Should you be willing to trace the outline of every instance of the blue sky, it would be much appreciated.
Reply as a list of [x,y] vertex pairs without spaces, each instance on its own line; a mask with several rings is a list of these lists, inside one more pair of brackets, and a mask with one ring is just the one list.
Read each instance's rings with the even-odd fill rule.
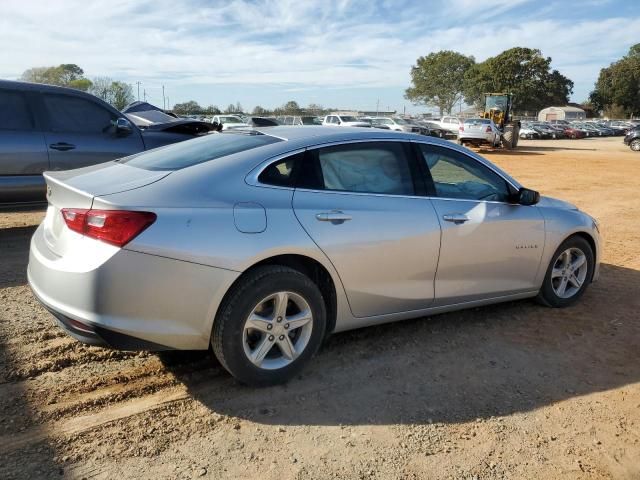
[[600,69],[624,55],[632,44],[640,42],[640,13],[637,0],[507,0],[413,0],[284,0],[280,1],[130,0],[87,1],[83,0],[2,0],[0,23],[0,78],[16,79],[26,68],[76,62],[88,76],[108,76],[134,84],[140,80],[150,102],[162,105],[162,84],[172,104],[193,99],[204,105],[214,104],[222,107],[239,101],[247,111],[258,105],[272,108],[293,99],[303,106],[315,102],[325,106],[374,110],[379,99],[381,109],[426,111],[402,98],[409,81],[409,71],[418,56],[447,48],[472,56],[479,62],[513,46],[537,48],[553,59],[552,65],[575,82],[573,101],[586,100]]

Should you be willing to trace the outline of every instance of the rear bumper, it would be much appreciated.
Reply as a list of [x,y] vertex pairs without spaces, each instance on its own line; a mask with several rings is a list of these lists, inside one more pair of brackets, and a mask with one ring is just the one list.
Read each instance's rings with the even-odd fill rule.
[[494,139],[493,136],[489,137],[485,135],[481,134],[476,135],[467,133],[460,133],[458,136],[458,140],[464,142],[474,143],[479,144],[492,144]]
[[38,296],[36,292],[32,290],[34,295],[47,310],[51,313],[59,327],[63,330],[70,336],[83,343],[91,345],[129,351],[143,351],[141,350],[154,351],[171,350],[174,348],[167,346],[158,344],[117,332],[95,325],[91,325],[87,323],[83,323],[66,316],[50,307],[43,301]]
[[121,249],[101,260],[92,264],[87,248],[83,249],[81,242],[98,242],[84,237],[73,253],[59,258],[48,249],[41,224],[32,237],[27,275],[30,286],[38,300],[55,316],[62,328],[75,338],[86,343],[128,350],[208,349],[213,320],[224,294],[240,273],[232,271]]

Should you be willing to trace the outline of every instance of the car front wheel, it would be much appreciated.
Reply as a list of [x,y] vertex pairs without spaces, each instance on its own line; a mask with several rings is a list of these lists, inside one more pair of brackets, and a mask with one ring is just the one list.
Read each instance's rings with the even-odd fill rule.
[[634,140],[630,142],[630,147],[632,151],[640,151],[640,139],[634,139]]
[[214,323],[212,342],[214,353],[223,366],[236,378],[243,383],[254,386],[264,386],[282,383],[292,379],[317,351],[324,337],[326,325],[326,313],[323,298],[316,284],[301,272],[282,266],[266,266],[257,268],[240,279],[227,296]]
[[560,308],[569,306],[575,303],[584,293],[593,276],[594,266],[594,253],[589,243],[583,237],[573,236],[564,241],[556,251],[547,270],[543,284],[537,298],[540,303],[552,307]]

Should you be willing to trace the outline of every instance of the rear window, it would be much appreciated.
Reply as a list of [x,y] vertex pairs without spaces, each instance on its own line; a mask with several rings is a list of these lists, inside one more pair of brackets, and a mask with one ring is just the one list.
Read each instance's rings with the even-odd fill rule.
[[148,170],[176,170],[188,167],[215,159],[249,150],[259,147],[279,142],[284,140],[272,136],[261,134],[233,133],[214,133],[204,137],[178,143],[123,159],[121,163]]

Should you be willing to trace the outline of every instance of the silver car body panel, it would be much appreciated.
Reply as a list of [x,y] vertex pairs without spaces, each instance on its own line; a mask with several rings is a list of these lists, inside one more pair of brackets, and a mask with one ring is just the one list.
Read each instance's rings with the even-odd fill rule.
[[[175,171],[147,171],[114,162],[84,169],[46,174],[52,189],[48,214],[32,240],[28,276],[32,288],[47,306],[74,319],[106,326],[116,331],[173,348],[207,348],[215,315],[226,292],[245,271],[259,263],[281,255],[296,255],[316,261],[330,274],[336,289],[336,331],[491,303],[534,296],[540,288],[546,267],[559,244],[572,233],[584,233],[595,240],[596,258],[600,259],[598,233],[591,216],[544,198],[539,205],[528,207],[497,202],[466,201],[426,197],[340,193],[261,185],[258,179],[261,170],[278,159],[314,147],[350,142],[387,140],[433,144],[460,151],[491,169],[517,189],[521,184],[497,167],[476,154],[454,144],[435,138],[382,130],[323,126],[319,127],[271,127],[263,132],[286,140]],[[63,207],[148,210],[158,214],[155,223],[123,248],[117,248],[65,229],[59,210]],[[349,213],[353,220],[337,224],[316,221],[315,214],[337,208]],[[472,219],[465,225],[443,225],[442,215],[451,210],[466,212]]]

